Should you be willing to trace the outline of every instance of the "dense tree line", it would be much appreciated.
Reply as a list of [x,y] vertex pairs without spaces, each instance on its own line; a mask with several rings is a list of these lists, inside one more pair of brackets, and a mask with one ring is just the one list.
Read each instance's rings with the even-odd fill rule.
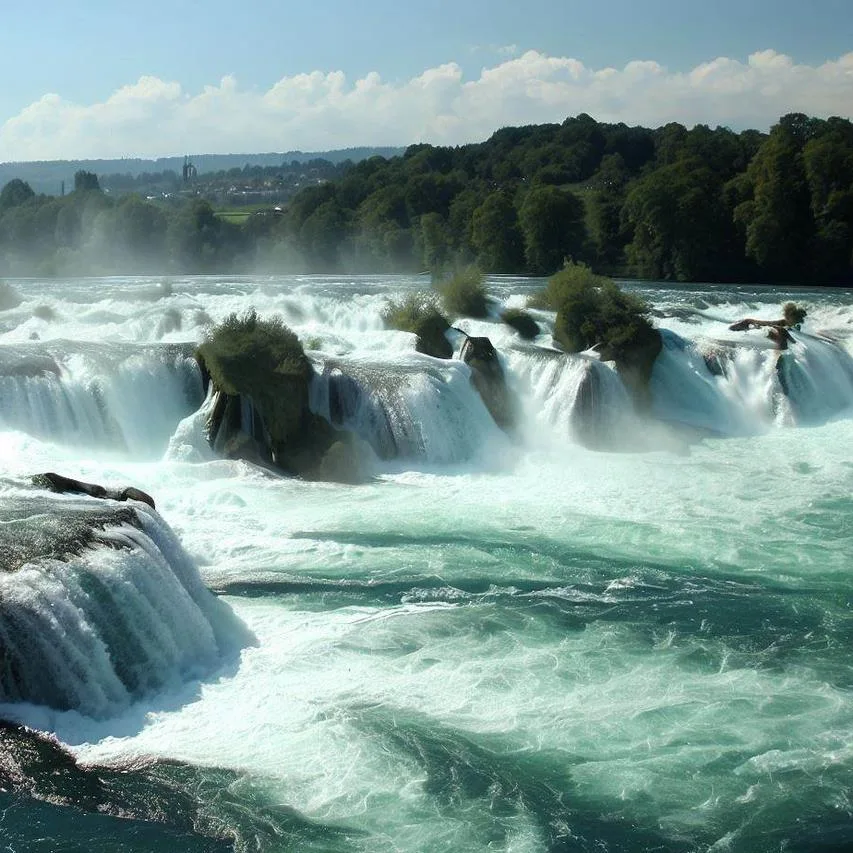
[[117,200],[102,192],[96,174],[79,170],[75,176],[74,191],[63,197],[37,196],[25,182],[15,179],[6,184],[0,193],[0,273],[28,275],[133,273],[179,271],[207,272],[236,269],[250,262],[252,245],[250,235],[245,229],[217,217],[211,205],[202,199],[193,199],[175,207],[166,207],[146,202],[139,195],[129,194]]
[[66,199],[35,197],[25,184],[13,181],[0,192],[0,263],[9,271],[37,250],[58,263],[76,256],[127,272],[146,265],[186,272],[240,269],[327,271],[441,270],[474,261],[487,272],[551,274],[570,257],[609,273],[668,280],[751,281],[853,284],[853,125],[846,119],[821,120],[791,113],[766,133],[699,126],[689,129],[674,123],[655,129],[598,123],[586,114],[555,124],[500,129],[484,143],[451,148],[416,144],[396,158],[373,157],[349,167],[332,180],[306,187],[293,198],[283,215],[258,214],[239,227],[219,219],[203,200],[195,199],[176,211],[153,206],[132,195],[115,202],[91,187],[79,187]]

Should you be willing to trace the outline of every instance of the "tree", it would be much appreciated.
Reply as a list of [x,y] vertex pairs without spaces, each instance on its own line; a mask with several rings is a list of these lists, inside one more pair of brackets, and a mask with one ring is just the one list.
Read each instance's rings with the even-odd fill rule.
[[755,261],[766,276],[773,280],[790,281],[805,278],[809,275],[811,246],[814,233],[814,222],[811,211],[811,201],[802,148],[811,132],[810,125],[797,114],[784,118],[776,125],[751,162],[747,171],[753,197],[735,208],[735,220],[744,228],[746,239],[746,255]]
[[446,223],[439,213],[427,213],[420,217],[418,230],[422,261],[424,268],[434,273],[438,273],[445,268],[450,258],[451,247]]
[[348,231],[346,214],[333,198],[318,206],[304,222],[300,230],[300,242],[306,257],[312,267],[326,271],[336,270],[339,266],[341,248]]
[[74,180],[74,192],[100,191],[100,186],[97,175],[94,173],[83,170],[79,170],[75,173]]
[[512,202],[505,192],[497,191],[490,194],[473,213],[471,221],[471,242],[478,255],[478,262],[481,268],[488,272],[517,272],[523,268],[524,260],[524,246],[518,223],[518,215]]
[[628,193],[623,211],[624,220],[633,238],[627,248],[628,258],[639,275],[656,279],[697,280],[713,278],[725,267],[720,258],[721,246],[725,244],[729,222],[722,204],[719,177],[699,159],[685,158],[653,171],[634,183]]
[[13,179],[6,184],[0,192],[0,213],[13,207],[18,206],[33,198],[35,194],[29,184],[19,179]]
[[822,124],[815,136],[806,143],[803,150],[803,162],[811,199],[811,210],[815,225],[814,260],[814,274],[819,280],[847,282],[853,279],[853,124],[846,120],[835,118]]
[[582,201],[572,193],[549,186],[540,186],[532,189],[526,194],[518,215],[520,227],[524,238],[525,254],[529,271],[535,274],[549,274],[560,268],[564,259],[582,254],[586,235],[584,220],[584,207]]

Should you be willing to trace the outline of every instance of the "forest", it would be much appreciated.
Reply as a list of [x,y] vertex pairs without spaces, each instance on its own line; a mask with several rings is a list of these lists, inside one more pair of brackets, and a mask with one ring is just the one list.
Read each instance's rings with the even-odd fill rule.
[[475,262],[483,272],[550,275],[571,258],[614,276],[679,281],[795,283],[850,286],[853,282],[853,123],[843,118],[818,119],[797,113],[786,115],[767,133],[671,123],[656,129],[601,123],[584,114],[553,124],[501,128],[485,142],[455,147],[412,145],[399,157],[372,157],[336,171],[335,176],[300,189],[282,211],[260,210],[238,225],[221,216],[203,195],[192,195],[168,204],[130,193],[120,196],[104,192],[96,174],[78,171],[73,191],[61,198],[35,194],[25,181],[13,179],[0,190],[0,275],[250,272],[445,272]]

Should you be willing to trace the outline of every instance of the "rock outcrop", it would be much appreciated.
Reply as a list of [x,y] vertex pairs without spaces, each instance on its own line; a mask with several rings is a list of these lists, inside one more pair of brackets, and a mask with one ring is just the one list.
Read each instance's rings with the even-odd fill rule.
[[95,498],[119,501],[136,500],[148,504],[151,508],[156,509],[154,499],[147,493],[135,487],[107,488],[101,485],[85,482],[52,472],[47,472],[33,476],[32,481],[36,485],[57,493],[71,493],[87,495]]
[[500,318],[504,323],[514,329],[523,340],[532,340],[540,334],[540,327],[529,313],[521,309],[510,308],[501,313]]
[[514,402],[507,386],[505,375],[496,351],[488,337],[468,337],[463,344],[459,356],[471,369],[471,380],[497,425],[506,431],[514,428],[516,417]]
[[241,318],[232,316],[219,326],[199,348],[197,355],[204,373],[208,374],[216,397],[208,424],[208,438],[215,451],[228,458],[240,458],[310,479],[343,479],[346,483],[356,479],[353,472],[361,469],[358,443],[351,434],[334,428],[328,421],[311,411],[309,404],[309,392],[314,370],[295,334],[280,322],[263,320],[252,312]]
[[636,409],[641,412],[648,412],[651,406],[650,381],[655,362],[663,347],[661,336],[657,329],[650,328],[642,334],[637,336],[628,344],[623,346],[616,353],[604,348],[600,349],[600,355],[603,360],[614,361],[617,372],[632,398]]

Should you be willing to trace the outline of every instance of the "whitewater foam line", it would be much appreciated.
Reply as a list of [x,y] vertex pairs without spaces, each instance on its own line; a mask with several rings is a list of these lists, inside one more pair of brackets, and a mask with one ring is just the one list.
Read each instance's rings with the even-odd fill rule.
[[194,565],[164,521],[153,511],[139,504],[133,506],[140,527],[123,521],[94,532],[95,545],[65,559],[42,559],[23,565],[18,571],[0,575],[0,701],[24,701],[60,709],[76,709],[89,716],[104,717],[116,713],[137,698],[173,684],[208,673],[251,639],[230,611],[205,588]]

